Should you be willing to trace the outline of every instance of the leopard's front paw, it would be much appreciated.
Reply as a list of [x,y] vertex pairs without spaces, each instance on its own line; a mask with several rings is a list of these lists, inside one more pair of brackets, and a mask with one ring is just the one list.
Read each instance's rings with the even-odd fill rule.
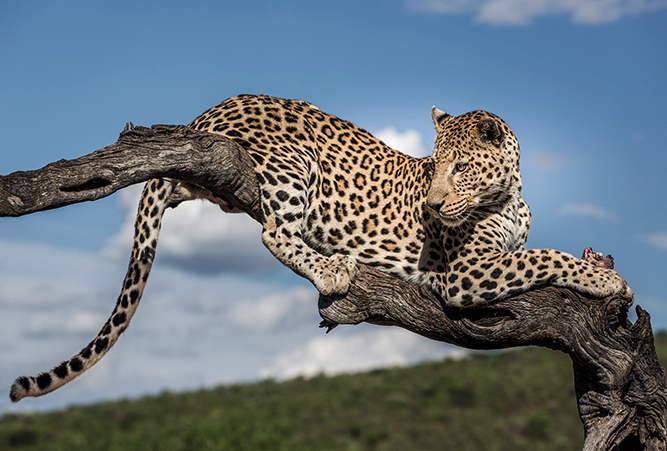
[[634,293],[625,280],[619,273],[613,270],[605,269],[600,269],[594,273],[594,278],[587,280],[585,287],[582,291],[597,297],[606,297],[615,295],[619,295],[628,298],[634,298]]
[[348,291],[351,281],[355,276],[357,271],[356,260],[352,257],[339,254],[335,254],[330,256],[321,276],[314,282],[317,289],[322,295],[343,294]]
[[614,273],[612,276],[612,280],[610,284],[612,289],[613,290],[611,294],[618,294],[624,297],[630,298],[634,298],[634,292],[629,286],[627,282],[618,272],[612,271]]

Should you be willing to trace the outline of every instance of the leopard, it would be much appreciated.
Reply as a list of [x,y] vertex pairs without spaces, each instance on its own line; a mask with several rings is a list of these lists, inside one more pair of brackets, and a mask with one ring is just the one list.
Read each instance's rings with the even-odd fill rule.
[[[223,135],[241,146],[250,155],[260,190],[262,242],[281,263],[311,282],[322,295],[345,295],[361,263],[431,290],[450,308],[465,309],[481,307],[541,286],[565,287],[595,297],[632,293],[620,274],[553,249],[524,250],[532,218],[522,194],[519,142],[507,124],[494,114],[479,109],[456,117],[434,107],[430,110],[436,133],[432,155],[420,159],[394,150],[362,128],[323,111],[310,103],[261,95],[240,95],[226,100],[197,117],[189,126],[195,130]],[[204,187],[171,178],[148,180],[142,194],[135,223],[135,235],[127,272],[113,312],[95,338],[75,356],[39,376],[19,377],[10,390],[11,401],[40,396],[59,388],[84,372],[105,355],[128,326],[142,296],[152,266],[164,211],[185,201],[204,199],[216,203],[224,212],[237,213],[244,209],[216,196]]]

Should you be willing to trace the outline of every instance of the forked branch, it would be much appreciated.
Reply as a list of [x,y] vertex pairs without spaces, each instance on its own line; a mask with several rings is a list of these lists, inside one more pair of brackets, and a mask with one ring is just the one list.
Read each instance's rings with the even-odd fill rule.
[[[659,365],[654,347],[649,314],[637,306],[638,319],[634,325],[626,318],[633,299],[615,296],[602,299],[591,298],[566,289],[544,287],[476,309],[453,309],[445,307],[432,292],[360,264],[359,272],[347,296],[320,297],[319,305],[324,327],[365,322],[382,325],[395,325],[432,339],[474,349],[494,349],[532,345],[547,347],[567,353],[572,359],[580,414],[585,430],[584,450],[667,450],[667,392],[664,369]],[[78,159],[57,161],[37,170],[0,176],[0,216],[18,216],[79,202],[95,200],[107,196],[124,187],[158,177],[168,177],[199,185],[258,220],[261,216],[258,186],[250,157],[241,147],[224,137],[195,131],[183,126],[140,127],[124,131],[116,143]]]

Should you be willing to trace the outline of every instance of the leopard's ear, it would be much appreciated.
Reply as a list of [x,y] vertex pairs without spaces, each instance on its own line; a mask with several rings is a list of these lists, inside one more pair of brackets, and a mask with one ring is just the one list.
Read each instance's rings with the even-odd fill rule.
[[444,125],[452,116],[441,110],[433,106],[431,110],[431,116],[434,123],[437,131],[439,132]]
[[505,138],[505,134],[497,120],[491,117],[486,117],[477,122],[477,128],[481,140],[486,143],[491,143],[496,147],[500,147]]

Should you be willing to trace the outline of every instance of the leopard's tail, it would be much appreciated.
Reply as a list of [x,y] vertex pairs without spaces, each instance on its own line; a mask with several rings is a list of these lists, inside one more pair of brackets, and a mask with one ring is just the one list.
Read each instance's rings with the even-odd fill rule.
[[155,254],[163,214],[168,205],[175,183],[168,179],[154,179],[147,182],[141,197],[135,227],[134,243],[128,268],[121,291],[114,309],[111,315],[95,338],[75,356],[52,369],[37,376],[23,376],[16,379],[10,390],[10,398],[13,403],[25,397],[36,397],[52,392],[80,375],[104,356],[126,329],[138,305],[147,281]]

